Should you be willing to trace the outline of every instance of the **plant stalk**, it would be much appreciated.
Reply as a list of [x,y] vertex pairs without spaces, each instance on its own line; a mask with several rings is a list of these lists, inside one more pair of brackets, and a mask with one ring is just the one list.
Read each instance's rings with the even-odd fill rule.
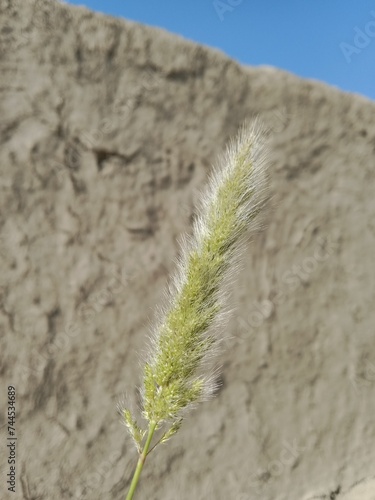
[[139,481],[140,476],[147,456],[148,454],[153,435],[155,431],[157,424],[156,422],[151,421],[149,426],[147,438],[143,449],[139,457],[135,471],[132,480],[130,487],[125,500],[132,500]]

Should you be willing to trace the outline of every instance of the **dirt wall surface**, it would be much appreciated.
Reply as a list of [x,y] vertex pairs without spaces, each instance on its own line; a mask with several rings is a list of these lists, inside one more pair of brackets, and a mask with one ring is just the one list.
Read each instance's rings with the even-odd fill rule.
[[349,496],[353,483],[374,475],[375,445],[374,249],[375,239],[375,103],[269,67],[245,68],[223,55],[158,30],[49,1],[0,1],[0,155],[1,174],[0,247],[1,429],[0,498],[7,498],[6,401],[8,385],[16,387],[17,493],[8,498],[43,499],[123,499],[137,457],[116,412],[116,404],[125,394],[137,405],[137,386],[141,379],[140,359],[153,318],[178,253],[178,235],[191,230],[194,203],[215,159],[243,121],[259,114],[269,129],[272,207],[267,215],[266,228],[249,243],[242,271],[231,295],[237,310],[229,322],[227,348],[222,357],[222,387],[217,397],[192,413],[177,436],[150,456],[143,474],[137,499],[174,499],[298,500],[308,498],[375,498],[373,482],[364,482],[369,495]]

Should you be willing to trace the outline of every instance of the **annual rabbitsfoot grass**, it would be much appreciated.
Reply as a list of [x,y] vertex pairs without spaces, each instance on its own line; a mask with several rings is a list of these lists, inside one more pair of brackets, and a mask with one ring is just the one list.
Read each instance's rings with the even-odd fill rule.
[[[231,142],[217,167],[213,170],[206,189],[201,196],[201,203],[194,223],[192,237],[183,237],[177,271],[168,288],[166,304],[160,314],[159,320],[150,337],[150,348],[144,367],[141,395],[142,401],[142,415],[147,423],[141,428],[129,410],[120,406],[119,411],[139,453],[138,461],[126,500],[133,499],[146,458],[156,446],[169,440],[180,428],[188,410],[197,404],[213,395],[217,386],[212,362],[217,354],[223,339],[222,330],[228,311],[227,306],[228,286],[239,266],[241,251],[245,246],[248,235],[259,226],[260,217],[267,200],[267,158],[264,145],[265,130],[256,121],[240,129],[237,139]],[[156,433],[159,429],[161,436],[156,439]]]

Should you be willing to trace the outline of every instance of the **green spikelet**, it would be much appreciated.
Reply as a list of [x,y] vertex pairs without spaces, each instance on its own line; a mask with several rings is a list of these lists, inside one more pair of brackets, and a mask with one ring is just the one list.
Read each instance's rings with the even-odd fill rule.
[[192,241],[183,247],[179,272],[170,291],[170,304],[158,329],[154,334],[153,352],[145,366],[144,375],[143,405],[145,418],[149,421],[160,422],[177,419],[181,413],[195,403],[211,394],[213,390],[212,377],[201,370],[205,362],[215,350],[220,339],[212,326],[219,324],[226,309],[222,299],[222,290],[225,279],[235,262],[244,235],[264,204],[266,197],[266,177],[262,152],[261,135],[255,125],[242,128],[237,143],[230,145],[221,166],[211,177],[208,190],[202,195],[202,208],[195,223]]
[[[181,427],[182,417],[189,408],[213,394],[215,388],[210,361],[217,351],[221,339],[218,333],[226,315],[226,284],[233,275],[238,263],[238,258],[244,245],[244,236],[258,225],[259,215],[267,200],[267,173],[263,142],[264,133],[255,121],[253,125],[242,127],[236,142],[231,143],[222,159],[220,167],[213,171],[206,191],[202,195],[201,206],[194,224],[192,237],[183,239],[178,270],[168,290],[168,299],[158,324],[153,331],[150,353],[144,367],[142,394],[143,416],[148,422],[148,435],[126,500],[132,498],[145,458],[149,452],[152,435],[166,422],[170,427],[152,449],[158,444],[171,438]],[[146,431],[138,428],[127,409],[124,414],[129,431],[139,450]]]
[[129,410],[125,409],[123,411],[124,422],[133,441],[139,453],[141,452],[141,447],[142,441],[147,431],[140,429],[136,422],[133,418]]
[[174,422],[168,431],[166,431],[160,440],[160,443],[164,443],[168,441],[173,435],[177,433],[180,428],[182,424],[183,419],[181,418]]

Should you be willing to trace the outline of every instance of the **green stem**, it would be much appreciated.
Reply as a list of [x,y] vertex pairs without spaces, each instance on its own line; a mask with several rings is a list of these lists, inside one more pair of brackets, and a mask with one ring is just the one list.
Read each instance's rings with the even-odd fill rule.
[[137,486],[139,481],[140,475],[142,471],[148,452],[154,432],[158,423],[151,421],[149,425],[148,433],[146,441],[143,449],[139,457],[135,471],[133,477],[128,493],[125,500],[132,500]]

